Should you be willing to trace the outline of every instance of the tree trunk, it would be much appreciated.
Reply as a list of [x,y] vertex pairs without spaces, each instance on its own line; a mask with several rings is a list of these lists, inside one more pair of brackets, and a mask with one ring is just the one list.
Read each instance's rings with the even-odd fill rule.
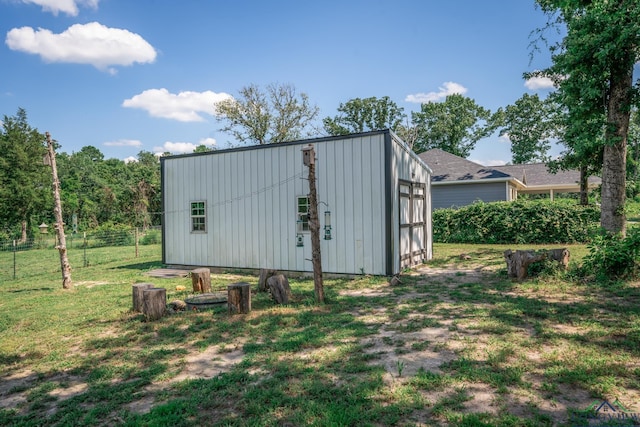
[[21,223],[21,237],[19,241],[20,244],[23,244],[27,242],[27,221],[25,220],[24,219]]
[[565,248],[559,248],[561,249],[544,250],[540,251],[528,250],[518,250],[514,251],[510,250],[506,250],[503,254],[507,265],[507,271],[508,277],[514,277],[521,280],[527,277],[529,265],[547,259],[557,261],[565,270],[569,264],[570,252]]
[[580,168],[580,205],[585,206],[589,205],[588,190],[588,178],[587,169],[586,165],[581,165]]
[[626,193],[626,159],[627,139],[630,116],[631,97],[633,81],[633,54],[630,49],[620,53],[620,59],[611,65],[610,92],[607,105],[607,125],[605,133],[605,143],[603,156],[601,217],[601,226],[606,230],[612,233],[626,233],[626,217],[624,212]]
[[271,269],[260,269],[259,276],[258,287],[258,291],[261,292],[266,292],[268,289],[267,280],[271,277],[278,273],[276,272],[278,271]]
[[269,278],[267,281],[268,288],[272,297],[277,304],[288,304],[289,301],[292,295],[290,286],[287,278],[283,274],[279,274]]
[[320,242],[320,227],[318,215],[318,203],[316,186],[315,165],[315,152],[312,147],[310,155],[313,159],[308,166],[309,170],[309,186],[310,190],[309,195],[309,227],[311,236],[312,256],[312,260],[314,276],[314,290],[317,303],[324,303],[324,294]]
[[60,185],[58,177],[55,156],[55,152],[52,140],[49,132],[46,132],[49,159],[52,169],[53,185],[54,207],[54,214],[56,221],[54,227],[57,234],[58,240],[57,248],[60,256],[61,269],[63,281],[62,285],[64,289],[70,289],[72,285],[71,274],[71,267],[68,260],[66,244],[66,239],[64,231],[64,224],[62,216],[62,210],[60,196]]
[[229,314],[248,314],[251,310],[251,287],[249,283],[240,282],[228,285],[228,294],[227,298]]
[[146,289],[150,289],[154,287],[153,283],[139,283],[132,285],[132,289],[133,311],[136,312],[143,312],[143,291]]
[[191,271],[191,275],[193,288],[194,293],[200,293],[211,292],[211,283],[210,268],[199,268]]
[[164,316],[166,309],[166,288],[151,288],[143,290],[143,313],[148,321],[152,321],[157,320]]

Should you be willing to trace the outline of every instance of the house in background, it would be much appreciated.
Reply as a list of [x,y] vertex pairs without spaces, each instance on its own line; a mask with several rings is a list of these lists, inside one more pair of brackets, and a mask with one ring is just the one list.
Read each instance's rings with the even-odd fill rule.
[[[560,171],[556,174],[549,173],[544,163],[487,167],[452,154],[439,149],[433,149],[422,153],[418,156],[432,169],[432,203],[433,209],[465,206],[478,201],[488,202],[501,201],[512,201],[517,199],[519,194],[549,194],[552,200],[556,193],[579,192],[579,171]],[[597,177],[589,177],[589,188],[594,188],[600,184],[601,180]]]
[[308,169],[303,163],[302,148],[312,144],[316,154],[316,172],[321,232],[322,270],[328,273],[394,275],[406,267],[420,263],[432,257],[430,169],[410,148],[391,131],[386,130],[342,136],[173,156],[161,157],[161,173],[163,201],[163,264],[174,265],[256,269],[267,268],[283,271],[312,272],[311,243],[308,220]]

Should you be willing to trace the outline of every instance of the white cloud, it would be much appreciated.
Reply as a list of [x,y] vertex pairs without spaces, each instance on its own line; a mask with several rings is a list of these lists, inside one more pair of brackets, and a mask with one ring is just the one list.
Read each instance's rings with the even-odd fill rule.
[[107,146],[120,147],[139,147],[143,145],[141,141],[137,140],[121,139],[120,140],[114,141],[109,141],[104,143],[103,145]]
[[57,16],[60,11],[70,16],[77,16],[79,11],[78,6],[80,5],[89,7],[96,9],[100,0],[22,0],[23,3],[28,4],[34,4],[42,7],[42,10],[46,12],[50,12],[54,15]]
[[216,145],[216,140],[213,138],[207,137],[209,138],[204,138],[199,141],[199,145],[204,145],[208,147],[212,147]]
[[85,24],[76,24],[59,34],[54,34],[50,30],[39,28],[35,30],[30,27],[13,28],[7,34],[5,42],[10,49],[38,55],[46,62],[57,62],[89,64],[100,70],[113,73],[117,71],[110,66],[128,66],[134,63],[154,63],[157,54],[154,48],[139,35],[127,30],[107,27],[97,22],[92,22]]
[[448,96],[454,94],[463,94],[467,92],[467,88],[457,83],[453,82],[446,82],[439,88],[438,92],[434,92],[413,94],[408,95],[405,99],[406,102],[417,103],[421,103],[436,102],[446,98]]
[[554,84],[552,80],[548,77],[535,76],[530,78],[526,80],[524,84],[526,88],[530,90],[549,89],[554,88]]
[[216,93],[211,91],[199,92],[187,91],[176,94],[171,93],[165,88],[160,89],[149,89],[124,101],[122,106],[132,108],[139,108],[147,111],[151,116],[171,119],[183,122],[191,122],[204,121],[203,113],[211,115],[215,115],[214,104],[223,100],[232,97],[225,93]]
[[169,152],[173,154],[191,153],[195,150],[196,146],[195,144],[186,142],[173,142],[167,141],[161,146],[157,146],[153,148],[153,152],[157,154],[161,154],[165,152]]
[[505,132],[503,135],[499,136],[498,141],[502,143],[511,143],[510,137],[508,133]]
[[481,164],[485,166],[499,166],[506,165],[506,162],[502,160],[487,160],[482,162],[478,161],[473,161],[480,164]]
[[134,163],[138,162],[138,159],[136,157],[130,156],[122,160],[126,163],[130,163],[134,162]]

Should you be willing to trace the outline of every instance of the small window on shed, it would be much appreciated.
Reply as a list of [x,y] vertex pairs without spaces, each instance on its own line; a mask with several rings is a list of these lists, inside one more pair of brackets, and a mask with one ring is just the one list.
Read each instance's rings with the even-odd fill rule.
[[309,222],[308,218],[309,212],[309,198],[306,196],[297,197],[297,233],[305,232],[309,232]]
[[202,233],[206,232],[206,202],[202,201],[198,201],[196,202],[191,202],[191,208],[190,212],[191,220],[191,231],[194,232]]

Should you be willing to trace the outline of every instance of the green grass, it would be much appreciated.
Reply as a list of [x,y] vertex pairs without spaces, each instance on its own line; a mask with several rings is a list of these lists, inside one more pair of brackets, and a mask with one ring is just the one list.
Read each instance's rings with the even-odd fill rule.
[[[54,250],[31,251],[20,254],[33,269],[14,280],[1,280],[0,297],[0,425],[43,426],[87,425],[180,425],[261,426],[292,425],[341,426],[355,425],[526,426],[567,425],[570,411],[583,410],[596,400],[617,398],[638,413],[636,397],[640,396],[640,296],[637,282],[608,289],[569,282],[562,274],[544,276],[518,283],[506,279],[501,245],[434,245],[435,258],[427,267],[450,268],[453,273],[421,276],[410,270],[401,278],[402,284],[390,288],[385,278],[367,276],[325,280],[326,305],[315,305],[312,279],[290,279],[294,299],[288,306],[275,306],[266,294],[253,293],[251,314],[230,316],[225,308],[168,315],[155,322],[145,322],[142,315],[131,312],[131,284],[150,281],[167,289],[168,299],[184,298],[189,291],[176,291],[176,286],[191,287],[190,278],[152,279],[144,273],[160,266],[158,246],[141,246],[138,259],[128,248],[96,248],[92,256],[97,262],[73,270],[74,289],[63,291]],[[212,275],[213,289],[225,289],[227,283],[243,280],[256,287],[258,277],[236,273]],[[205,365],[227,366],[203,378],[179,379],[194,363],[194,358]],[[583,246],[569,247],[576,262],[587,252]],[[490,270],[482,276],[461,272],[480,267]],[[0,253],[0,264],[5,268],[7,259]],[[234,357],[235,363],[226,365],[221,362]],[[461,252],[472,258],[460,259]]]

